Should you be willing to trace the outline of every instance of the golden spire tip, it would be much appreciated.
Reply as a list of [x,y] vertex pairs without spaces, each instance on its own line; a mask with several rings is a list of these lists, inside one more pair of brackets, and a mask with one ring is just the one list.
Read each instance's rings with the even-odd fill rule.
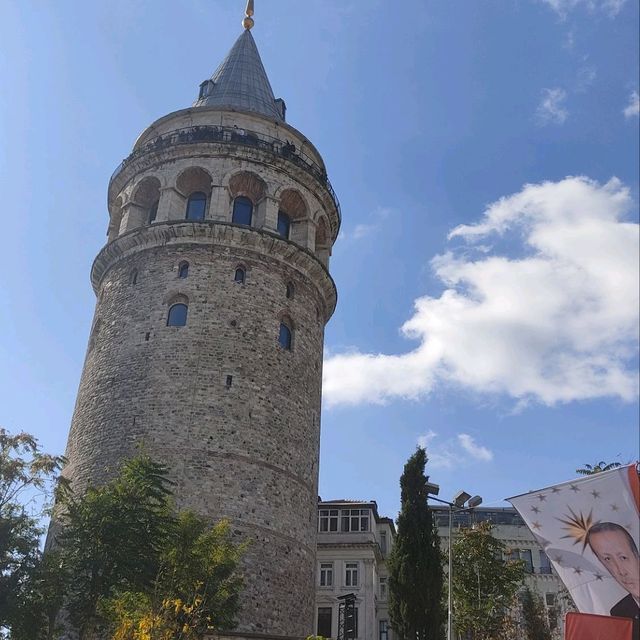
[[245,17],[242,22],[243,26],[246,30],[250,30],[254,25],[254,21],[252,17],[254,13],[254,0],[248,0],[245,12]]

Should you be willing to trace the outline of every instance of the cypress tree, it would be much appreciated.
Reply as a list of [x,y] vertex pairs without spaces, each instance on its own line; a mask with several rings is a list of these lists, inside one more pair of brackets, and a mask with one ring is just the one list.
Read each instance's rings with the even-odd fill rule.
[[401,511],[397,521],[397,536],[389,558],[389,611],[392,627],[400,640],[440,640],[444,639],[443,580],[442,558],[437,531],[427,500],[426,484],[429,478],[424,473],[427,460],[426,450],[419,447],[406,463],[400,480],[401,492]]

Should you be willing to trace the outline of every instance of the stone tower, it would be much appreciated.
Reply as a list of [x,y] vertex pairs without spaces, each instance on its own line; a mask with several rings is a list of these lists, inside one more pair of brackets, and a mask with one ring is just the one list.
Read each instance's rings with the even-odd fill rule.
[[147,128],[111,178],[108,189],[109,237],[93,263],[90,280],[98,298],[68,443],[66,475],[77,489],[106,480],[141,441],[149,454],[170,467],[179,506],[191,508],[216,520],[227,517],[237,538],[251,540],[244,562],[245,587],[236,638],[304,637],[313,627],[315,550],[322,365],[324,327],[336,305],[336,289],[328,271],[329,256],[340,226],[340,209],[319,153],[306,137],[285,122],[285,101],[275,98],[251,33],[250,5],[243,32],[211,78],[203,82],[194,105],[162,117]]

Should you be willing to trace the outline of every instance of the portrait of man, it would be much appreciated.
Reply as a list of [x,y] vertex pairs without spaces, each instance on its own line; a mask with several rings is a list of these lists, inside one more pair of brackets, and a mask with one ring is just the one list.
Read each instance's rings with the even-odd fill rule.
[[598,559],[620,586],[629,593],[611,608],[610,615],[629,618],[633,618],[633,640],[640,640],[640,560],[637,546],[633,538],[625,528],[618,524],[610,522],[600,522],[590,528],[587,535],[587,542]]

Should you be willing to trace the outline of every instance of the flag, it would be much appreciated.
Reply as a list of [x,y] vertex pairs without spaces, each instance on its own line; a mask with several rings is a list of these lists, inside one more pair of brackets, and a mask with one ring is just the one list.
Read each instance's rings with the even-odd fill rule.
[[635,464],[523,494],[509,499],[548,556],[554,568],[569,591],[580,613],[631,618],[634,622],[634,640],[639,635],[640,597],[640,561],[638,553],[640,546],[640,484]]
[[565,640],[632,640],[632,620],[624,618],[576,613],[571,612],[567,614],[565,622]]

